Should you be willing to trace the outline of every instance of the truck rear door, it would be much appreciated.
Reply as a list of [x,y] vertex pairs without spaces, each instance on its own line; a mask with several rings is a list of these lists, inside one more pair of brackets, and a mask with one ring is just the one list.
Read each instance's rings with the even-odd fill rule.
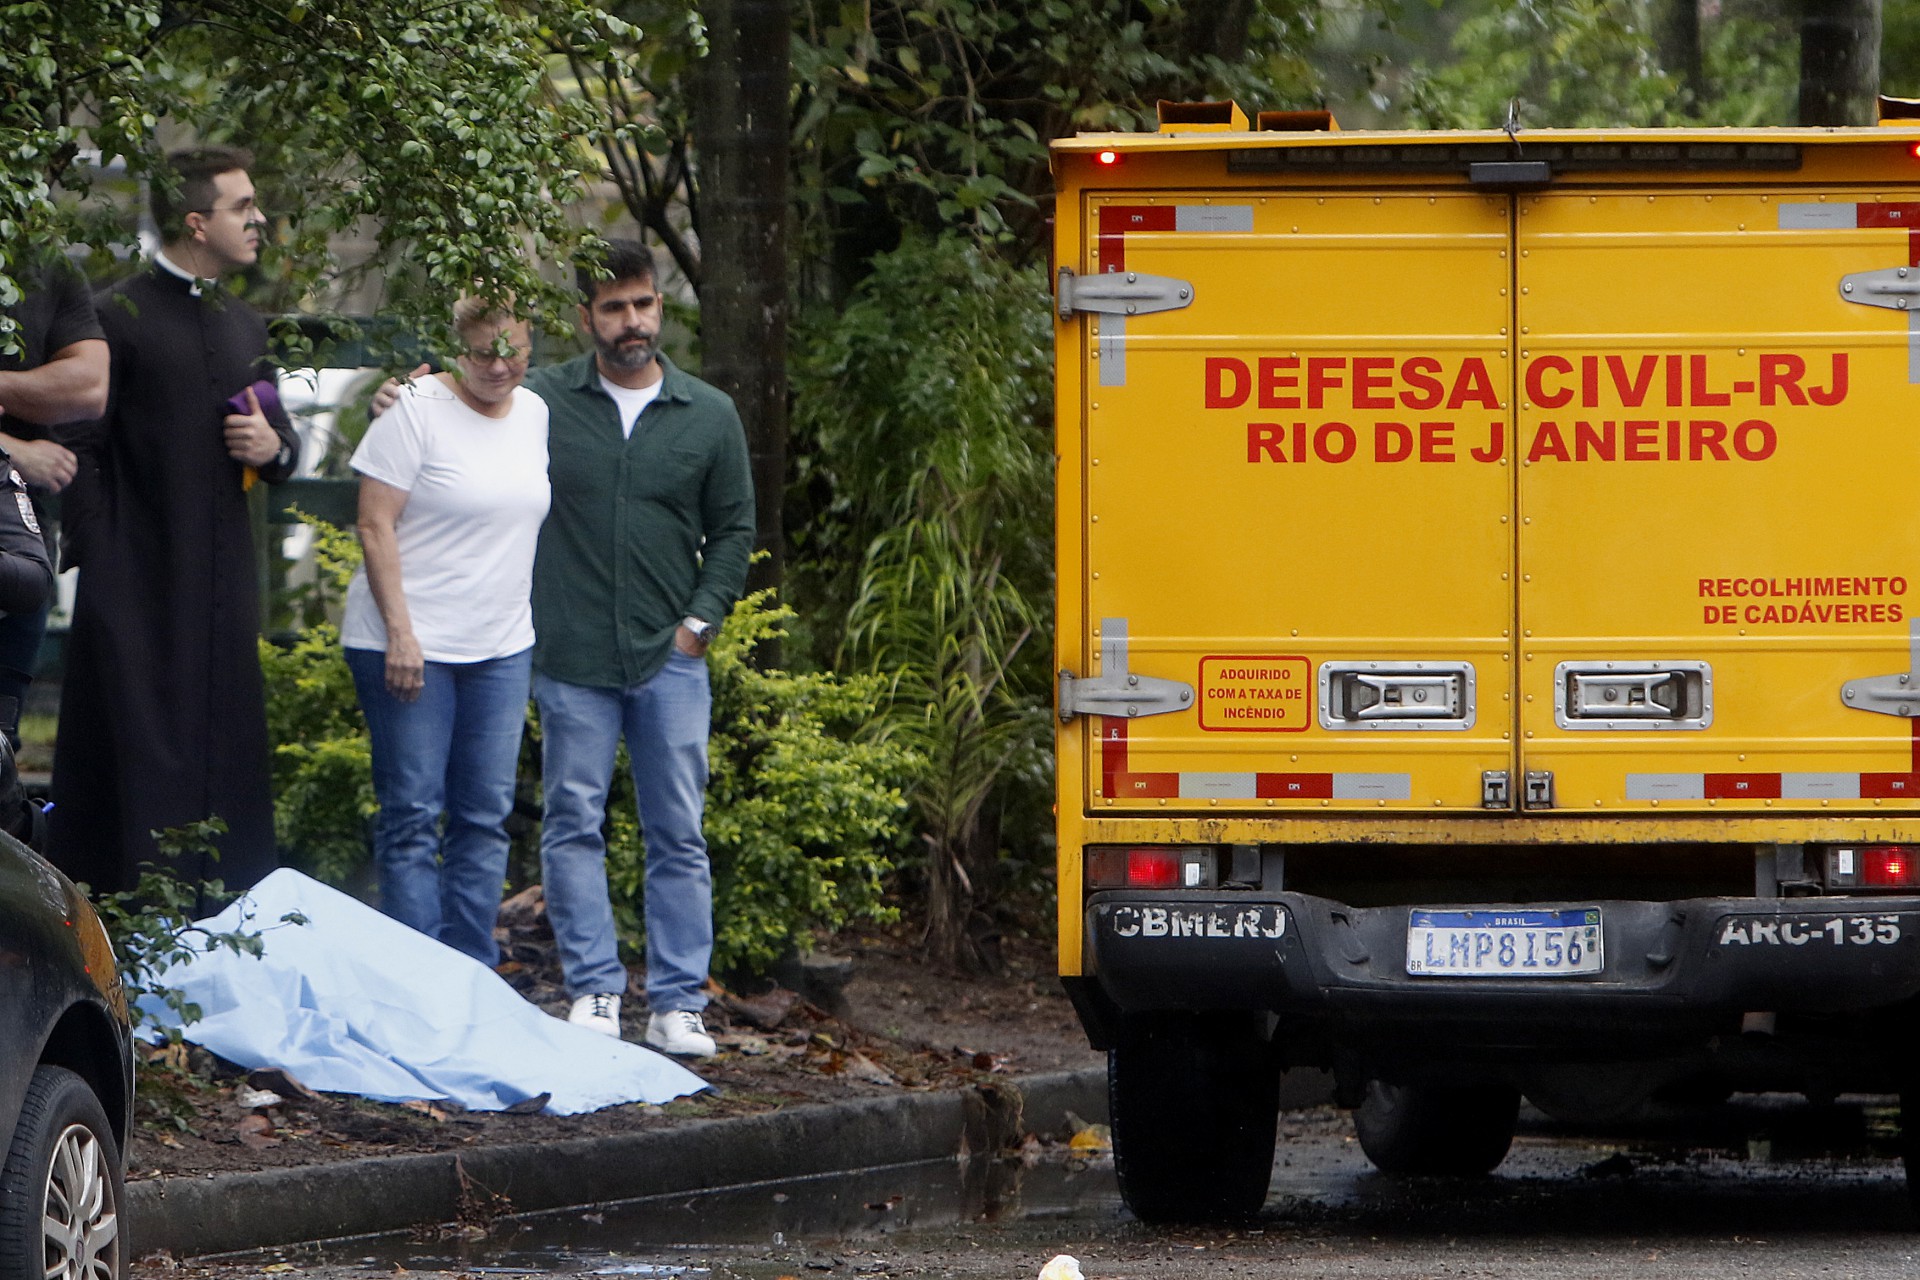
[[1061,462],[1079,469],[1084,503],[1082,676],[1088,740],[1087,803],[1092,811],[1151,811],[1161,807],[1312,811],[1407,806],[1431,810],[1481,809],[1489,777],[1515,765],[1515,487],[1511,427],[1514,376],[1512,198],[1477,192],[1336,191],[1296,194],[1185,191],[1086,194],[1087,260],[1073,264],[1080,303],[1097,309],[1082,326],[1083,454]]
[[1911,661],[1908,582],[1920,568],[1920,521],[1913,517],[1912,479],[1920,462],[1920,387],[1904,278],[1920,257],[1920,205],[1894,191],[1832,186],[1797,191],[1634,189],[1550,191],[1515,198],[1521,768],[1548,778],[1561,809],[1870,809],[1917,793],[1913,723],[1898,711]]

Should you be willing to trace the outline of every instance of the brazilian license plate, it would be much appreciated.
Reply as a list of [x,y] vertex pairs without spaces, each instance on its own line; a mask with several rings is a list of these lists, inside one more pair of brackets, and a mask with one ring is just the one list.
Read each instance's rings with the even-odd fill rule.
[[1601,916],[1598,907],[1566,910],[1507,909],[1454,910],[1413,909],[1409,917],[1406,970],[1411,975],[1447,977],[1556,977],[1598,974],[1603,971]]

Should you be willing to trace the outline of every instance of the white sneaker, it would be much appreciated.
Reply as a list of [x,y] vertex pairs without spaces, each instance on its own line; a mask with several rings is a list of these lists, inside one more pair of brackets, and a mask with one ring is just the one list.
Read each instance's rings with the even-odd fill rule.
[[616,1038],[620,1037],[620,996],[609,993],[594,993],[579,997],[573,1001],[567,1021]]
[[693,1057],[713,1057],[717,1051],[715,1041],[705,1031],[701,1017],[693,1011],[672,1011],[650,1015],[643,1040],[648,1046],[668,1054]]

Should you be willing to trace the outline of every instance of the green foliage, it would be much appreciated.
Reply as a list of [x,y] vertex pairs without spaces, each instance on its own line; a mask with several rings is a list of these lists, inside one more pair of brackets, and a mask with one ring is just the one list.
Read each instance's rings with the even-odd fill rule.
[[1680,100],[1674,80],[1657,65],[1643,3],[1632,0],[1489,0],[1470,6],[1449,41],[1456,61],[1415,78],[1410,111],[1416,124],[1424,127],[1493,128],[1505,122],[1510,102],[1516,102],[1523,127],[1624,126],[1671,124]]
[[[159,981],[168,968],[201,952],[224,950],[257,957],[263,953],[262,929],[248,928],[217,932],[196,925],[192,918],[203,901],[227,897],[222,881],[188,882],[163,866],[148,866],[132,890],[96,897],[94,905],[111,940],[130,1006],[144,999],[159,1001],[184,1027],[198,1020],[202,1011],[177,988]],[[164,862],[198,858],[203,852],[217,859],[216,839],[228,830],[225,821],[217,817],[152,833]],[[305,924],[304,916],[290,912],[268,928]],[[180,1027],[167,1028],[169,1039],[180,1040]]]
[[[936,953],[965,964],[967,917],[991,896],[1001,841],[993,802],[1010,788],[1041,788],[1046,780],[1047,621],[1051,582],[1050,386],[1044,281],[969,239],[909,237],[897,251],[874,258],[869,275],[838,315],[813,314],[797,381],[796,435],[803,443],[801,475],[819,511],[795,536],[796,578],[847,625],[837,640],[837,661],[885,677],[882,731],[927,762],[910,791],[927,856],[923,860]],[[1039,831],[1021,831],[1021,846],[1040,846]]]
[[[876,679],[759,669],[749,660],[756,647],[783,636],[792,611],[761,591],[740,601],[708,654],[714,703],[705,830],[714,873],[715,969],[762,971],[785,952],[807,946],[814,931],[895,918],[882,896],[906,805],[900,789],[923,765],[908,749],[861,733],[879,691]],[[630,945],[639,942],[645,849],[634,819],[631,786],[623,753],[609,815],[608,873],[621,932]]]
[[[262,639],[259,649],[266,689],[277,841],[297,865],[324,882],[339,885],[368,860],[367,822],[377,808],[371,783],[369,738],[335,625],[321,617],[284,648]],[[355,535],[312,517],[305,517],[315,531],[316,597],[321,602],[342,592],[361,556]]]
[[1403,80],[1376,66],[1379,104],[1416,127],[1491,128],[1504,122],[1510,102],[1516,102],[1522,128],[1790,124],[1796,119],[1799,64],[1796,8],[1776,0],[1724,0],[1698,16],[1700,97],[1682,90],[1686,68],[1667,64],[1657,28],[1664,7],[1692,0],[1472,0],[1444,5],[1400,3],[1391,24],[1405,36],[1433,42],[1425,48],[1377,37],[1371,41],[1386,62],[1397,56],[1405,63]]
[[[121,160],[135,177],[157,172],[161,119],[201,137],[253,145],[268,207],[278,209],[288,252],[280,262],[284,305],[304,305],[333,270],[331,240],[367,228],[376,242],[369,268],[388,288],[383,312],[413,323],[442,350],[453,350],[446,313],[449,300],[475,288],[560,317],[571,298],[538,271],[542,261],[565,257],[589,235],[570,221],[567,210],[583,194],[600,123],[584,102],[559,94],[548,78],[547,50],[560,47],[618,69],[639,32],[588,0],[371,0],[352,5],[311,5],[302,0],[22,0],[6,7],[7,39],[0,43],[0,109],[0,303],[12,301],[29,246],[79,242],[99,249],[128,240],[115,207],[90,189],[101,170],[79,165],[83,149],[98,148],[100,164]],[[56,202],[54,182],[79,198]]]
[[1324,6],[1316,0],[1191,0],[1183,4],[1140,4],[1125,0],[984,5],[968,0],[884,0],[863,4],[799,3],[793,77],[800,88],[796,134],[802,188],[845,206],[874,197],[925,228],[962,228],[995,237],[1032,220],[1014,213],[1032,209],[1047,187],[1046,139],[1076,129],[1132,128],[1152,123],[1155,99],[1238,98],[1267,107],[1314,101],[1319,79],[1308,57]]
[[[798,588],[829,617],[844,618],[853,605],[865,561],[877,540],[947,500],[926,487],[979,495],[991,505],[983,553],[1004,563],[1018,588],[1043,601],[1051,578],[1050,350],[1045,281],[1037,270],[1018,270],[988,248],[958,237],[909,236],[899,249],[873,258],[866,278],[842,307],[809,309],[798,326],[793,425],[798,486],[811,509],[789,532]],[[834,632],[825,642],[837,648],[843,636]]]

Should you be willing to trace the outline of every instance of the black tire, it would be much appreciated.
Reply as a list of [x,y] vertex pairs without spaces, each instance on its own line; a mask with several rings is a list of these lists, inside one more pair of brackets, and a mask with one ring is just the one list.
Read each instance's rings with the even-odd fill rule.
[[0,1179],[0,1280],[37,1280],[58,1275],[64,1280],[119,1280],[126,1266],[122,1211],[124,1191],[120,1154],[104,1110],[84,1079],[63,1067],[40,1066],[31,1078]]
[[1370,1079],[1364,1098],[1352,1115],[1358,1141],[1369,1160],[1380,1172],[1396,1175],[1480,1176],[1491,1172],[1506,1157],[1515,1131],[1520,1096],[1517,1090],[1499,1085],[1463,1087],[1389,1084]]
[[1261,1039],[1248,1018],[1218,1019],[1176,1016],[1130,1020],[1109,1052],[1109,1105],[1116,1173],[1123,1200],[1138,1219],[1152,1223],[1235,1221],[1253,1216],[1265,1202],[1275,1154],[1280,1068],[1273,1047]]

